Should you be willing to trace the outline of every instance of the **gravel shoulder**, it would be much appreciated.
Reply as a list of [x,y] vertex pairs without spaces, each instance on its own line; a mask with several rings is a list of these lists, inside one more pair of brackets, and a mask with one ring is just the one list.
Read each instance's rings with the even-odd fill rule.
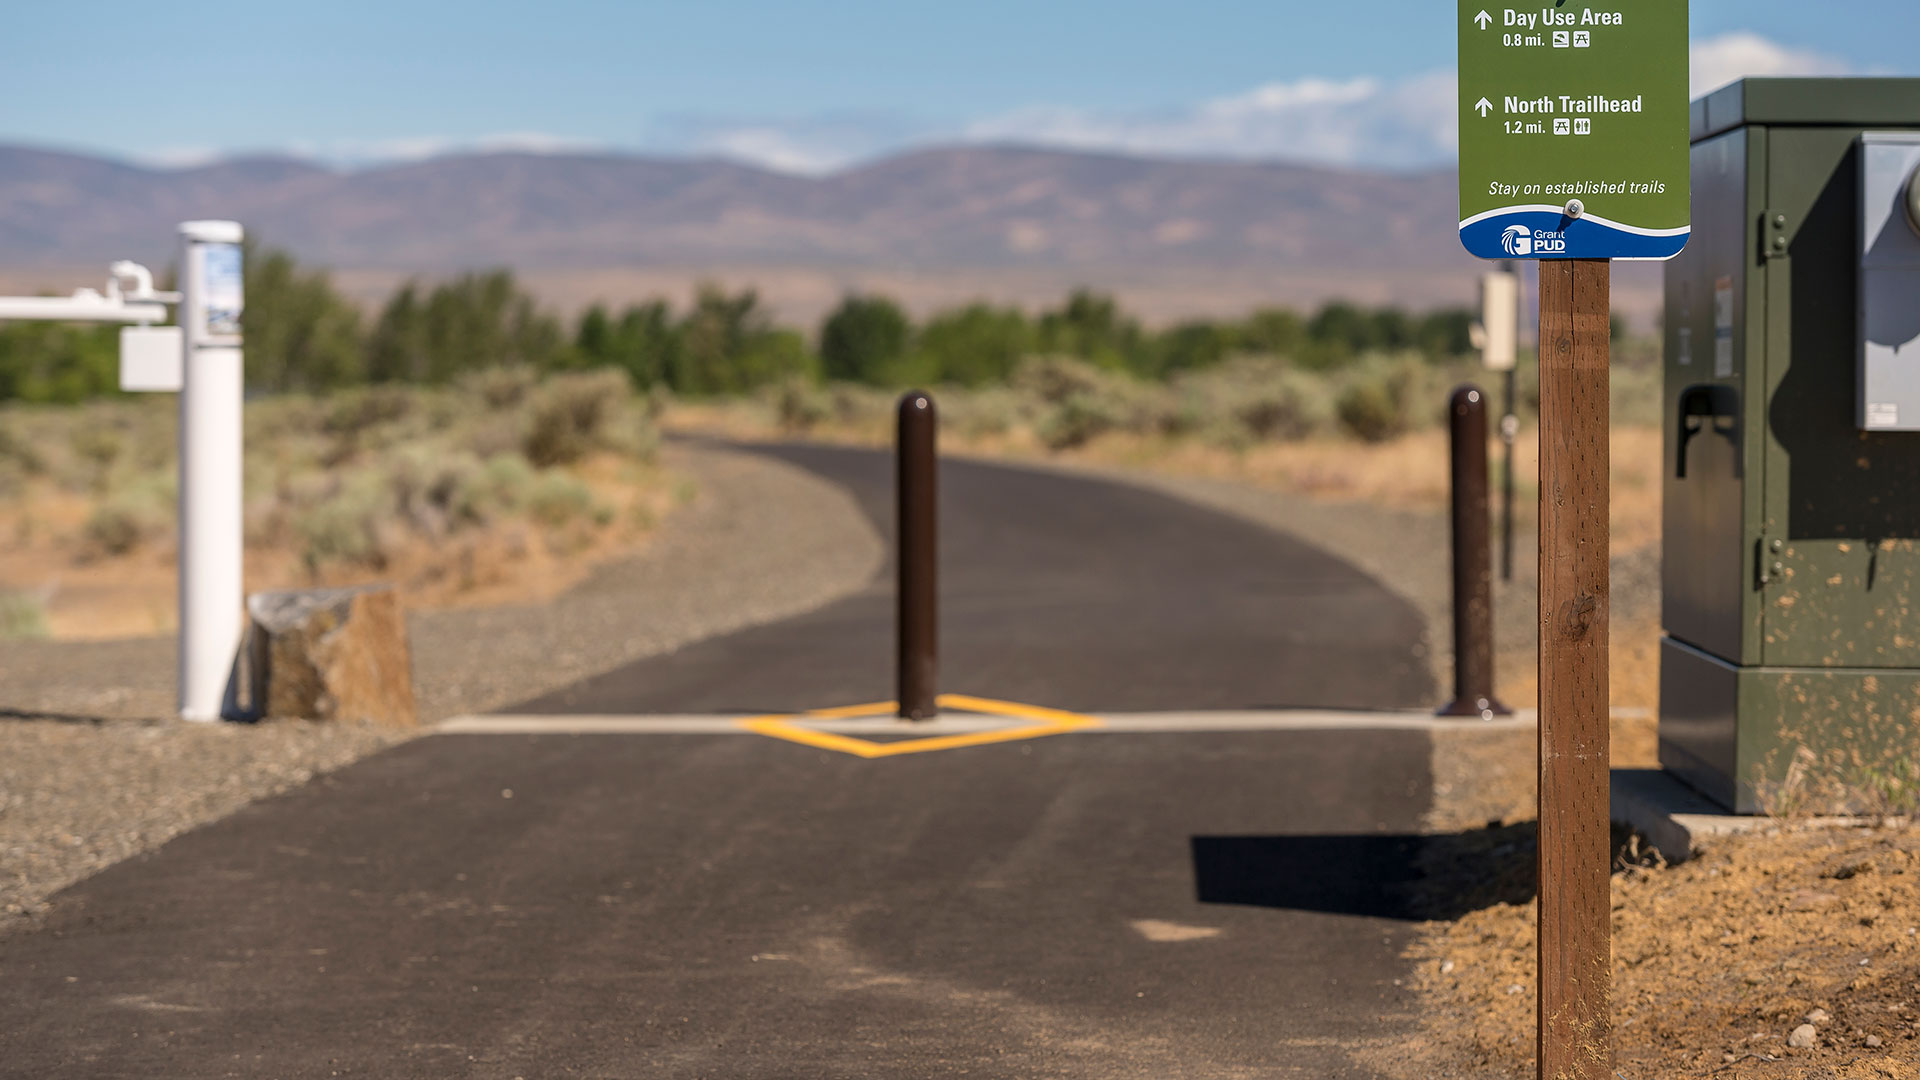
[[[808,611],[866,585],[884,562],[882,543],[854,501],[840,489],[800,469],[751,454],[677,442],[665,449],[666,466],[692,479],[698,493],[632,556],[603,565],[578,586],[548,604],[413,613],[409,620],[416,684],[424,722],[508,705],[605,669],[708,637]],[[293,722],[252,725],[188,725],[171,718],[175,653],[171,637],[105,642],[0,642],[0,928],[32,916],[57,889],[265,796],[288,789],[414,734]]]

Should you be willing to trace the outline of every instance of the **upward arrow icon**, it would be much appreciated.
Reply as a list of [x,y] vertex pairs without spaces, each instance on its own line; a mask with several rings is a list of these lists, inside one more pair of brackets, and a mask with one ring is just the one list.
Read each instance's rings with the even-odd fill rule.
[[1473,18],[1481,30],[1486,30],[1491,21],[1491,17],[1487,11],[1483,9]]
[[1482,118],[1486,117],[1492,107],[1491,102],[1483,96],[1473,107],[1479,112]]

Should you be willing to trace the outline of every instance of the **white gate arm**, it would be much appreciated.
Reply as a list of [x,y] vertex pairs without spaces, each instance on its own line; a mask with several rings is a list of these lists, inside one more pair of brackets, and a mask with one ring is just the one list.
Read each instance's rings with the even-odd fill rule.
[[[67,297],[0,297],[0,320],[38,320],[135,323],[143,324],[162,323],[169,317],[165,305],[179,302],[179,293],[156,293],[152,286],[152,276],[145,266],[127,261],[112,263],[106,293],[83,287]],[[132,283],[131,292],[123,290],[122,282]]]

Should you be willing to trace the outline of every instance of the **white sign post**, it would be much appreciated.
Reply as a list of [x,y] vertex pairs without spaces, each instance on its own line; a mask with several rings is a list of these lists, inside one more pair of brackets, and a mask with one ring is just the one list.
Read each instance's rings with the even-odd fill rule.
[[[148,269],[132,262],[113,263],[106,293],[84,288],[67,297],[0,297],[0,319],[132,323],[121,334],[121,387],[130,391],[179,391],[179,603],[178,710],[183,719],[212,722],[237,713],[235,670],[243,631],[242,428],[243,361],[240,323],[243,301],[240,224],[227,221],[193,221],[180,225],[182,293],[155,293]],[[152,326],[167,319],[167,304],[180,304],[177,327]]]
[[185,336],[179,418],[179,606],[178,705],[182,719],[212,722],[237,711],[235,670],[243,629],[242,419],[243,361],[240,320],[243,304],[240,224],[227,221],[192,221],[180,225],[182,301],[179,321]]
[[1520,294],[1519,279],[1511,263],[1502,263],[1498,270],[1484,274],[1481,279],[1481,319],[1471,327],[1473,344],[1482,351],[1484,364],[1488,369],[1502,373],[1505,387],[1505,405],[1500,425],[1504,454],[1501,531],[1501,574],[1503,580],[1511,581],[1513,574],[1514,449],[1519,422],[1515,412],[1515,382]]

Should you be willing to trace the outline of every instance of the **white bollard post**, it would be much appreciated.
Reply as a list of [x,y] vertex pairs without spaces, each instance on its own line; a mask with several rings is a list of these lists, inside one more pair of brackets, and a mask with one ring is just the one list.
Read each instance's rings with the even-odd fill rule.
[[215,721],[234,711],[235,667],[243,632],[242,417],[243,376],[240,321],[243,304],[240,224],[227,221],[192,221],[180,224],[182,301],[178,318],[184,332],[183,382],[179,415],[179,712],[186,720]]

